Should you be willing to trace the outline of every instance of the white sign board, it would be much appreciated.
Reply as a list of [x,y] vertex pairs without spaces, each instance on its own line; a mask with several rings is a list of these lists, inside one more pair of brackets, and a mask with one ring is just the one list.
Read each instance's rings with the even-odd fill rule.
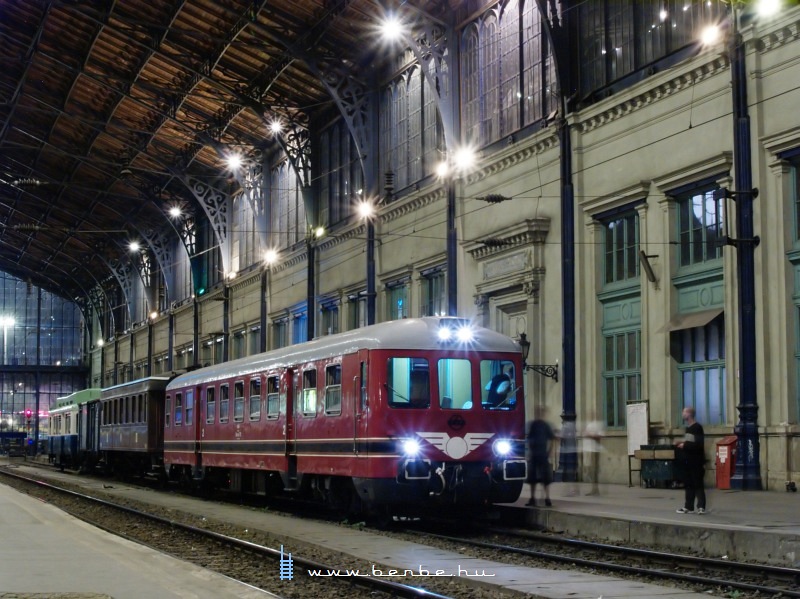
[[628,440],[627,444],[628,454],[630,456],[643,445],[649,444],[649,406],[648,402],[638,402],[626,404],[627,426]]

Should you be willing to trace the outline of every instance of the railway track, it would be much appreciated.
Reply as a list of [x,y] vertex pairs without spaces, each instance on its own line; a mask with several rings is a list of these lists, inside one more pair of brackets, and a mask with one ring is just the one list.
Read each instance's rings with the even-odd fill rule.
[[[652,580],[665,580],[700,586],[706,589],[714,587],[732,592],[738,598],[772,596],[792,598],[800,598],[800,569],[741,562],[620,546],[543,534],[524,530],[491,528],[482,530],[482,534],[492,534],[492,541],[414,530],[412,534],[462,546],[468,546],[496,553],[505,553],[553,563],[584,567],[596,571],[638,576]],[[544,543],[554,549],[546,551],[540,548]]]
[[[25,476],[5,468],[0,468],[3,481],[12,485],[54,505],[76,517],[112,533],[217,572],[236,580],[282,597],[387,597],[449,599],[447,595],[385,579],[366,576],[324,576],[325,573],[344,572],[343,564],[319,562],[292,553],[292,579],[281,579],[278,572],[288,575],[288,570],[281,570],[281,564],[287,564],[285,552],[269,547],[253,539],[245,539],[196,526],[65,488],[52,483]],[[272,563],[272,567],[265,567],[265,559]],[[313,576],[312,571],[323,574]]]

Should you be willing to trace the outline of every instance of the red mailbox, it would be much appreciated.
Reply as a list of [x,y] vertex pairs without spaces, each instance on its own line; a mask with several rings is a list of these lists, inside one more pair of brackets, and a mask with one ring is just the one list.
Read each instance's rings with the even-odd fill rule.
[[734,472],[736,456],[736,449],[738,438],[735,436],[727,436],[716,443],[716,489],[731,489],[730,482]]

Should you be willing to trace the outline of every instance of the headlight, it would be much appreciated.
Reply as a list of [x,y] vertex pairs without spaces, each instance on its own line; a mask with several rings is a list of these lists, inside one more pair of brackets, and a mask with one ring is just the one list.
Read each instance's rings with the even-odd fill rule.
[[414,439],[407,439],[402,442],[402,449],[405,456],[410,457],[415,457],[419,454],[420,450],[420,446],[418,442]]
[[503,457],[509,455],[512,450],[512,443],[508,440],[503,439],[495,441],[493,445],[493,450],[495,454],[499,457]]
[[446,341],[450,339],[452,335],[452,330],[448,327],[442,327],[438,328],[438,338],[442,341]]
[[472,328],[468,326],[463,326],[458,329],[457,333],[457,337],[459,341],[464,343],[472,341],[474,336]]

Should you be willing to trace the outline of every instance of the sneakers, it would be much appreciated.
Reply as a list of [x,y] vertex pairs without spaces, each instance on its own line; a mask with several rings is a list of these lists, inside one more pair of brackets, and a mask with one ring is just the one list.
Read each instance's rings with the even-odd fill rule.
[[[695,513],[694,510],[688,509],[684,508],[686,507],[681,507],[676,510],[676,513],[685,514],[691,514]],[[705,511],[704,509],[701,513],[702,513],[706,512]]]
[[699,508],[698,507],[697,512],[699,515],[703,515],[706,514],[706,510],[703,508]]

